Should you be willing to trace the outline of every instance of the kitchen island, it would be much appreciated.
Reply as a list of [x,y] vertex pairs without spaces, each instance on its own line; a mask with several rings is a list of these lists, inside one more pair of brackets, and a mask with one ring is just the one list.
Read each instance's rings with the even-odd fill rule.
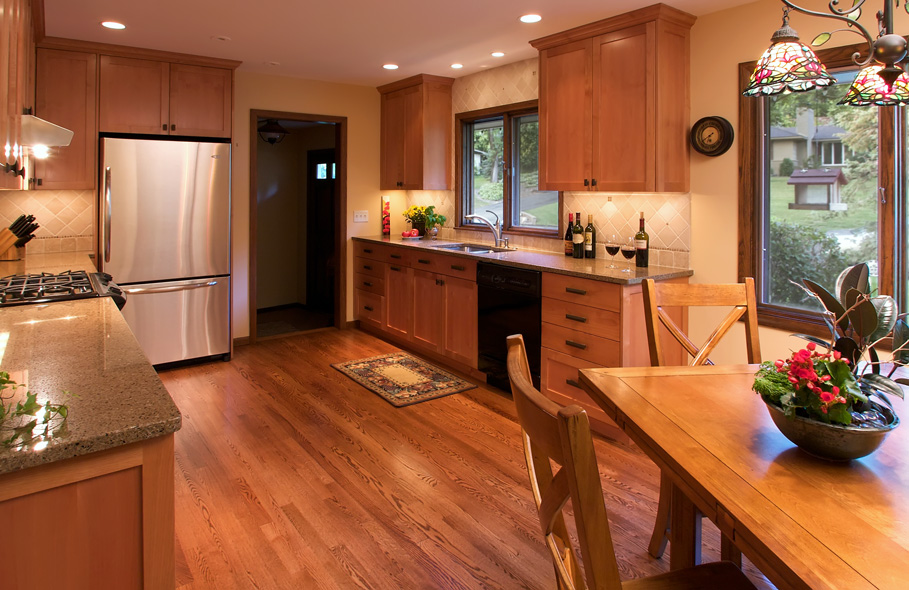
[[[5,558],[3,588],[71,587],[76,588],[174,588],[174,475],[173,433],[181,427],[182,417],[110,296],[0,308],[0,369],[38,395],[38,402],[66,403],[69,410],[67,421],[56,436],[18,447],[0,447],[0,520],[9,534],[0,539],[0,552]],[[72,270],[94,270],[87,253],[32,256],[26,261],[0,263],[1,275]]]

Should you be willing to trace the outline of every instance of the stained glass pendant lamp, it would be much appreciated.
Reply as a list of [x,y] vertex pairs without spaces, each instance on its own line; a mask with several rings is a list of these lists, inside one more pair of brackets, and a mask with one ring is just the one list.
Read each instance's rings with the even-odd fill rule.
[[[907,54],[906,38],[893,33],[893,5],[899,6],[899,0],[883,0],[884,8],[876,13],[878,36],[874,38],[859,21],[866,0],[854,0],[848,8],[840,8],[838,0],[831,0],[828,5],[830,14],[805,9],[788,0],[781,0],[784,5],[783,27],[774,34],[772,44],[759,61],[748,87],[743,93],[747,96],[757,96],[790,93],[829,85],[834,82],[810,48],[798,42],[796,34],[788,25],[788,15],[791,9],[812,16],[835,19],[846,24],[846,28],[838,30],[860,35],[868,43],[868,53],[862,60],[858,51],[853,56],[853,62],[862,68],[846,95],[839,104],[859,106],[891,106],[909,104],[909,78],[902,63]],[[815,46],[821,46],[831,38],[833,32],[820,33],[811,43]],[[909,13],[909,3],[903,1],[904,9]]]
[[825,66],[819,61],[813,50],[799,41],[796,31],[789,26],[788,15],[791,8],[785,7],[782,26],[772,37],[770,46],[759,59],[749,84],[743,93],[746,96],[756,96],[800,92],[834,84],[835,80],[826,70]]

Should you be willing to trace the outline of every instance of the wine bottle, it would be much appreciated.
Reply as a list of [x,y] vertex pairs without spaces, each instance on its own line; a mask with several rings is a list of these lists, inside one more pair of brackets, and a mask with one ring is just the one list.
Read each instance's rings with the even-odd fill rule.
[[573,256],[573,214],[569,212],[569,221],[566,232],[565,236],[564,249],[564,254],[567,256]]
[[572,229],[573,255],[574,258],[584,258],[584,230],[582,225],[581,227],[580,216],[580,212],[575,213],[575,224]]
[[649,236],[645,229],[645,223],[644,214],[642,211],[640,214],[639,231],[634,235],[635,250],[636,248],[635,261],[636,267],[648,267],[649,257]]
[[596,231],[592,222],[592,214],[588,214],[588,223],[584,230],[585,244],[585,258],[596,258]]

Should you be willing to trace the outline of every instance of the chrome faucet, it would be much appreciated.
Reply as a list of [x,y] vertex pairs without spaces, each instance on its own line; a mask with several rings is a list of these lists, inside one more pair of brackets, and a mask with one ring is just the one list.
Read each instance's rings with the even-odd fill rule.
[[495,247],[508,247],[508,238],[503,238],[499,217],[496,213],[488,209],[487,212],[495,216],[495,225],[486,218],[482,216],[473,214],[465,216],[468,219],[472,219],[480,221],[487,225],[490,229],[492,231],[495,242]]

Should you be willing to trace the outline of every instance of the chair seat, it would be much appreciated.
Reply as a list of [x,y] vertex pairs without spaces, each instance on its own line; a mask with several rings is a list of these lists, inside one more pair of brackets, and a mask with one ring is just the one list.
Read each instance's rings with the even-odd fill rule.
[[704,564],[651,577],[631,580],[622,583],[622,590],[736,590],[740,589],[755,590],[754,586],[736,565],[731,562],[722,561]]

